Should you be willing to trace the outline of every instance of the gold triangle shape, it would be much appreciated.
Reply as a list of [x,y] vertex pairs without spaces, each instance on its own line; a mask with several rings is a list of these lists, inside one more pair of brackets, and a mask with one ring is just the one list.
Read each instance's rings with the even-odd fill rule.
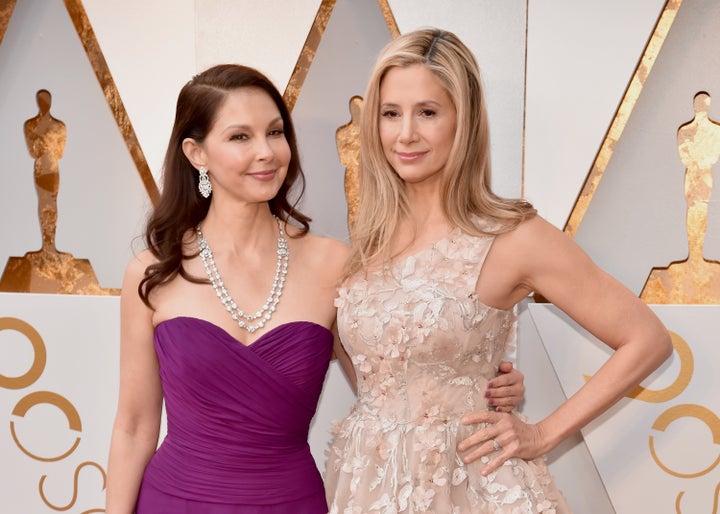
[[1,44],[14,8],[17,0],[0,0],[0,44]]
[[81,0],[65,0],[64,2],[74,26],[102,89],[109,106],[139,174],[146,191],[153,204],[157,201],[158,193],[157,187],[127,113],[89,20],[82,4]]
[[[284,93],[284,98],[289,110],[292,111],[296,101],[299,96],[317,50],[321,41],[328,22],[335,6],[336,0],[322,0],[310,29],[302,50],[299,56],[288,84]],[[389,30],[393,38],[400,34],[393,14],[387,0],[377,0]]]
[[602,178],[617,142],[620,138],[650,72],[670,29],[683,0],[667,0],[644,51],[641,59],[630,81],[612,122],[578,196],[564,228],[565,232],[572,237],[576,232],[584,216],[596,190]]

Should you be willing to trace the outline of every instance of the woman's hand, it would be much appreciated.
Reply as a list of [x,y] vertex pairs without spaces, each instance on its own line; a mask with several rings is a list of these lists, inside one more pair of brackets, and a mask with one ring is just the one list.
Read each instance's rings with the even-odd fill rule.
[[499,412],[511,412],[522,402],[525,390],[523,373],[514,368],[512,363],[504,361],[500,363],[498,375],[488,383],[488,387],[485,394],[487,405]]
[[533,459],[545,453],[542,430],[539,425],[525,423],[518,416],[509,413],[488,411],[481,411],[464,416],[460,422],[465,425],[482,424],[481,428],[458,444],[458,450],[461,454],[463,461],[467,464],[488,455],[490,460],[482,470],[481,474],[486,475],[500,467],[507,460],[513,457],[517,457],[527,460]]

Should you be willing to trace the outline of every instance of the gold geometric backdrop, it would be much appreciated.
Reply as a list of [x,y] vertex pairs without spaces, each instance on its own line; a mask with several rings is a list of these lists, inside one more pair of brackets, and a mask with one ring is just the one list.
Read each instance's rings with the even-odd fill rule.
[[[115,125],[113,134],[97,148],[112,145],[119,135],[126,148],[127,156],[136,169],[148,200],[153,203],[158,195],[157,188],[86,14],[80,0],[64,0],[64,8],[58,2],[40,3],[32,0],[18,3],[13,0],[0,0],[0,44],[12,34],[12,44],[30,64],[29,68],[8,57],[9,50],[0,46],[5,55],[3,74],[18,75],[31,82],[39,83],[40,89],[19,93],[15,91],[2,91],[6,95],[21,94],[23,99],[32,93],[37,103],[37,113],[29,112],[26,120],[12,127],[5,118],[3,132],[15,130],[23,134],[27,151],[35,164],[26,174],[19,170],[14,176],[33,180],[37,203],[37,220],[41,235],[41,248],[28,251],[22,256],[10,256],[4,268],[0,268],[0,291],[79,294],[119,294],[119,289],[102,286],[89,259],[76,257],[55,245],[59,219],[67,219],[68,207],[62,208],[58,198],[64,184],[65,191],[82,180],[82,171],[76,167],[78,142],[88,130],[87,121],[81,127],[75,120],[82,111],[73,112],[72,121],[58,118],[57,111],[67,112],[75,101],[68,92],[67,84],[76,84],[78,93],[88,86],[79,70],[87,69],[95,77],[94,86],[105,100],[104,113],[92,108],[96,93],[84,99],[84,109],[92,115],[89,130],[100,136],[105,135],[105,113],[109,113]],[[111,185],[116,178],[111,174],[115,168],[132,169],[123,167],[124,162],[106,154],[107,163],[100,162],[86,150],[87,161],[80,163],[86,169],[94,169],[95,175],[85,180],[90,191],[94,182],[104,180],[108,186],[99,190],[96,198],[85,197],[87,204],[102,202],[102,190],[115,194]],[[70,81],[66,80],[62,88],[57,87],[63,77],[53,68],[57,63],[66,64]],[[81,48],[86,63],[78,63],[78,56],[68,49],[64,55],[59,48]],[[118,195],[104,204],[111,209],[122,197]],[[82,198],[83,192],[74,189],[67,198]],[[68,29],[73,33],[76,43],[65,46],[58,41],[72,42]],[[108,219],[101,216],[86,216],[86,220]],[[112,235],[112,222],[105,225],[108,233]],[[78,216],[78,206],[72,205],[73,215]],[[51,16],[55,22],[50,25],[43,25]],[[73,149],[69,162],[66,154],[69,147]],[[84,140],[89,151],[93,143]],[[120,219],[111,211],[110,219]],[[89,222],[84,232],[92,231]],[[57,9],[66,11],[58,14]]]
[[[663,254],[677,252],[678,240],[677,200],[664,212],[675,216],[667,225],[672,234],[671,251],[664,245],[647,268],[643,287],[634,287],[647,303],[720,303],[720,263],[717,256],[705,256],[706,242],[717,213],[711,209],[713,167],[720,157],[720,126],[711,112],[712,90],[719,83],[715,75],[700,79],[702,73],[676,74],[691,79],[693,93],[686,101],[693,106],[692,116],[675,125],[675,157],[684,169],[682,194],[685,207],[681,215],[688,257],[671,259],[663,263]],[[52,113],[53,92],[41,88],[36,93],[38,111],[25,121],[23,129],[28,151],[34,160],[34,182],[37,198],[37,214],[42,236],[42,248],[28,251],[24,256],[11,256],[2,271],[0,291],[69,293],[74,294],[118,294],[118,289],[101,287],[88,259],[77,258],[56,248],[55,235],[59,213],[57,199],[62,174],[60,164],[69,128]],[[656,61],[662,61],[661,50],[668,54],[680,54],[667,37],[671,28],[694,4],[705,0],[686,0],[684,9],[681,0],[668,0],[656,27],[566,225],[566,231],[592,253],[599,245],[613,245],[613,238],[605,238],[596,221],[581,229],[580,222],[607,215],[589,215],[596,194],[615,185],[601,186],[600,181],[608,182],[614,166],[623,166],[618,150],[627,138],[636,107],[659,71]],[[149,198],[154,201],[157,195],[156,187],[86,15],[79,0],[66,0],[65,5],[136,166]],[[357,205],[358,169],[358,122],[362,99],[356,95],[348,99],[349,121],[336,129],[337,154],[345,169],[345,189],[348,205],[348,224],[352,221]],[[335,0],[323,0],[285,93],[286,100],[292,108],[299,96],[330,17],[335,8]],[[653,176],[642,178],[642,187],[647,190],[661,190],[666,197],[671,191],[662,178],[674,165],[666,159],[664,167],[655,167]],[[712,69],[712,45],[697,46],[683,62],[686,68],[689,62],[698,69]],[[11,19],[15,4],[13,0],[0,0],[0,44]],[[387,0],[379,0],[378,5],[392,37],[399,33]],[[641,222],[627,232],[658,234],[657,228]],[[651,209],[630,215],[630,221],[653,216]],[[622,267],[604,266],[622,279]],[[634,165],[626,164],[623,174],[633,174]],[[622,202],[626,214],[628,205],[640,205],[638,201]],[[674,55],[665,58],[676,64]],[[641,273],[636,269],[626,273]]]
[[713,168],[720,157],[720,111],[711,107],[713,91],[720,96],[720,66],[717,50],[720,46],[720,10],[714,0],[669,0],[666,4],[566,225],[565,229],[601,266],[620,279],[649,304],[720,304],[720,202],[712,202]]

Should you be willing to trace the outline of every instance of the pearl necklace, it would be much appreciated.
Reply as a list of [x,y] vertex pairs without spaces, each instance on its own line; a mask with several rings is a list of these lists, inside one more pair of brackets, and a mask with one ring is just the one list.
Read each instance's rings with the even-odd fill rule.
[[[251,333],[263,327],[271,318],[276,309],[282,293],[287,273],[288,260],[289,254],[284,231],[280,219],[274,216],[278,224],[279,230],[277,245],[277,262],[275,276],[270,293],[261,309],[254,314],[248,314],[241,310],[225,288],[215,262],[211,248],[203,235],[199,225],[196,228],[198,239],[199,254],[211,283],[217,295],[226,309],[241,328]],[[257,323],[250,324],[254,321],[260,319]]]

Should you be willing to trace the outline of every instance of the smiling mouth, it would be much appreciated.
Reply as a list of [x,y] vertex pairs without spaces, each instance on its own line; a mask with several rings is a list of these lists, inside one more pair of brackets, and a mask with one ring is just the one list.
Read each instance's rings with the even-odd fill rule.
[[249,173],[248,176],[250,176],[259,180],[270,180],[275,177],[276,171],[277,170],[264,170],[262,171],[255,172],[253,173]]
[[401,162],[409,163],[415,161],[424,156],[427,152],[415,152],[409,153],[399,152],[395,152],[396,155]]

